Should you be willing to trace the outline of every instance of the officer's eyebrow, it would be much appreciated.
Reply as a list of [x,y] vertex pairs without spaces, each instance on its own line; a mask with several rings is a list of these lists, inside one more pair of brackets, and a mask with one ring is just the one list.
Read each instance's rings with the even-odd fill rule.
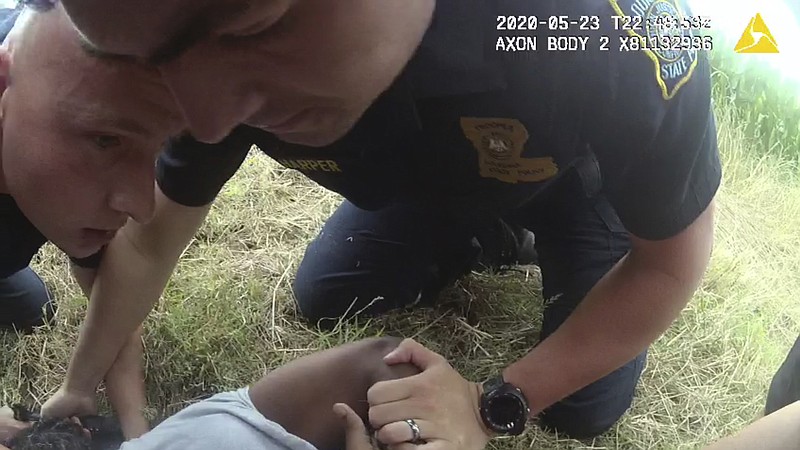
[[179,56],[187,49],[204,37],[208,35],[208,31],[196,26],[192,26],[179,33],[174,35],[169,40],[162,44],[154,51],[144,58],[128,55],[118,54],[110,52],[106,52],[98,48],[84,36],[80,34],[79,41],[80,46],[89,56],[101,59],[113,61],[144,62],[154,65],[163,64],[171,61],[175,59]]
[[144,123],[134,118],[121,116],[118,111],[103,105],[95,103],[89,103],[76,101],[70,97],[56,102],[56,109],[65,117],[70,117],[69,121],[83,126],[117,130],[140,136],[150,136],[152,132]]
[[253,0],[245,0],[235,5],[225,5],[225,9],[221,10],[219,6],[213,5],[207,8],[193,11],[193,14],[178,20],[172,21],[173,25],[177,23],[184,23],[179,28],[147,55],[137,57],[106,52],[98,48],[84,36],[80,35],[80,45],[88,55],[102,59],[115,60],[138,61],[153,65],[165,64],[176,59],[189,48],[210,34],[218,24],[233,20],[248,12],[249,6]]

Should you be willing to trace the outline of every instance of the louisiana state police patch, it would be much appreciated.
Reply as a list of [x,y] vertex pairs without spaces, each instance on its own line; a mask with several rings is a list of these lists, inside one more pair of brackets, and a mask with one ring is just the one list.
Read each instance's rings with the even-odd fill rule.
[[690,78],[698,62],[698,57],[700,37],[695,35],[694,30],[686,25],[689,21],[679,0],[608,0],[618,15],[629,17],[627,32],[636,42],[635,50],[644,52],[653,61],[656,80],[661,90],[664,99],[671,99]]

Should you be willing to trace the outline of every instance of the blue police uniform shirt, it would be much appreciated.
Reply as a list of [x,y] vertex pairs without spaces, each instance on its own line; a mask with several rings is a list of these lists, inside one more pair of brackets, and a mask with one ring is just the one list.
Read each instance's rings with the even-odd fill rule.
[[[704,51],[699,51],[700,30],[657,28],[655,18],[669,14],[691,16],[687,6],[679,0],[608,0],[593,2],[577,0],[465,2],[456,0],[438,0],[432,23],[417,53],[393,85],[377,99],[347,136],[326,147],[315,148],[281,142],[268,132],[241,125],[219,144],[202,144],[186,136],[171,142],[158,161],[158,184],[169,198],[186,206],[200,206],[211,202],[242,162],[253,144],[286,167],[297,170],[364,209],[378,209],[395,202],[422,202],[451,213],[455,219],[483,214],[507,214],[539,199],[571,173],[579,173],[587,195],[606,194],[628,232],[653,241],[674,236],[691,224],[707,207],[719,186],[721,176],[710,90],[710,67]],[[499,16],[534,16],[544,22],[535,30],[501,30]],[[567,43],[586,36],[585,51],[548,51],[548,38]],[[539,38],[537,51],[515,51],[504,44],[522,37],[523,45],[531,35]],[[548,30],[547,22],[565,15],[569,26],[567,30]],[[649,50],[630,50],[631,39],[654,41]],[[628,31],[613,16],[636,16]]]

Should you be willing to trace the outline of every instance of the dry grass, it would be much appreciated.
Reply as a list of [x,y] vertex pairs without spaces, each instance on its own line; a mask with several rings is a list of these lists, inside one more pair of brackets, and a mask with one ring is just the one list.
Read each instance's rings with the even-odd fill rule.
[[[439,307],[352,324],[327,334],[313,330],[299,320],[292,305],[290,283],[305,246],[340,201],[296,173],[281,168],[260,155],[252,155],[222,194],[208,220],[185,254],[159,306],[147,321],[147,374],[152,417],[162,417],[209,393],[238,387],[258,378],[263,372],[298,356],[366,336],[385,334],[414,337],[447,356],[465,376],[479,380],[523,354],[537,339],[541,303],[539,277],[535,266],[495,276],[473,274],[445,293]],[[759,415],[769,380],[800,328],[800,304],[793,298],[800,290],[800,186],[797,169],[767,158],[755,161],[748,156],[748,144],[728,110],[719,111],[720,139],[727,174],[720,194],[717,242],[711,268],[700,290],[682,316],[654,346],[633,408],[610,433],[590,444],[558,439],[534,430],[519,438],[496,442],[494,449],[563,449],[586,448],[655,449],[696,448],[713,439],[737,429]],[[34,264],[51,285],[61,305],[55,329],[28,337],[0,336],[5,351],[0,357],[0,402],[22,399],[41,403],[59,384],[86,304],[68,275],[64,259],[49,247]]]

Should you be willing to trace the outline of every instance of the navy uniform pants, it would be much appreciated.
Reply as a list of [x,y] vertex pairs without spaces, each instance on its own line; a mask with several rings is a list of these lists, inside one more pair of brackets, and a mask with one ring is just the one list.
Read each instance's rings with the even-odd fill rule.
[[28,267],[6,278],[0,278],[0,329],[16,329],[23,332],[28,332],[33,327],[43,325],[51,321],[55,313],[55,306],[43,281],[32,269]]
[[[329,320],[361,313],[378,314],[397,308],[432,303],[441,290],[469,271],[481,255],[481,242],[488,242],[487,234],[497,230],[496,221],[476,219],[474,224],[451,220],[441,209],[408,202],[394,205],[378,211],[364,211],[345,201],[327,222],[308,248],[296,275],[294,293],[301,315],[323,326],[332,324]],[[542,274],[545,303],[541,337],[546,338],[560,326],[593,286],[630,248],[629,238],[612,207],[601,194],[589,196],[579,191],[581,183],[566,183],[543,200],[501,217],[504,222],[523,227],[533,232]],[[546,410],[538,421],[545,427],[576,438],[589,438],[607,431],[630,406],[646,357],[646,351],[614,372],[577,392]]]
[[769,414],[797,401],[800,401],[800,337],[798,337],[783,363],[773,378],[769,390],[766,403],[765,414]]

